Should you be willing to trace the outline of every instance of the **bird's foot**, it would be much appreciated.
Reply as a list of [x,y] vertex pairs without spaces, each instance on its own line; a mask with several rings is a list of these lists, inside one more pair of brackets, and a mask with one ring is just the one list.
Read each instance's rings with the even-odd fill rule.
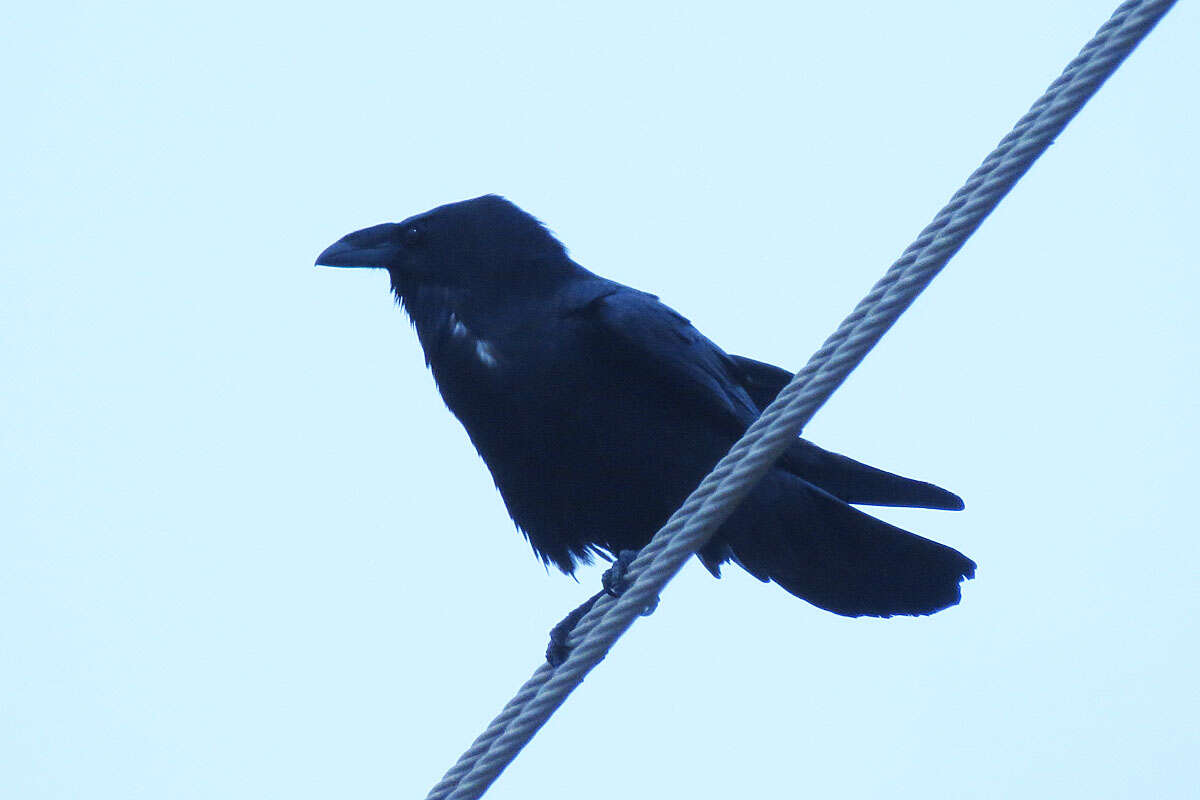
[[571,612],[561,621],[551,629],[549,636],[549,642],[546,652],[546,660],[553,668],[561,665],[566,659],[570,651],[567,641],[570,634],[581,619],[605,592],[599,592]]
[[[603,591],[611,597],[619,597],[629,587],[625,577],[630,566],[638,555],[638,551],[632,550],[623,550],[618,553],[611,567],[603,573],[602,578]],[[641,616],[648,616],[656,610],[660,599],[656,597],[641,611]]]
[[[570,652],[567,640],[578,623],[603,595],[618,597],[628,588],[625,576],[629,566],[637,556],[637,551],[623,550],[617,556],[613,564],[602,576],[603,589],[571,612],[550,631],[549,642],[546,652],[546,660],[553,667],[557,667],[565,661]],[[648,616],[657,608],[659,600],[656,596],[641,612],[641,616]]]
[[602,575],[603,592],[614,598],[619,597],[627,587],[625,577],[629,567],[638,555],[636,550],[621,550],[617,555],[611,566]]

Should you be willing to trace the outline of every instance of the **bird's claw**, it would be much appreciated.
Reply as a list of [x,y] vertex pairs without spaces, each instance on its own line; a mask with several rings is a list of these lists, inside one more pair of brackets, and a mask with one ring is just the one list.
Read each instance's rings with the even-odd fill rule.
[[[625,576],[629,566],[637,556],[637,551],[625,550],[619,553],[612,566],[604,574],[602,578],[603,589],[570,613],[551,630],[549,636],[549,643],[546,650],[546,661],[553,667],[558,667],[566,660],[570,653],[570,648],[566,641],[582,617],[589,611],[599,598],[606,594],[613,597],[619,597],[628,587]],[[640,612],[642,616],[647,616],[655,611],[659,603],[659,597],[654,597]]]
[[546,660],[553,668],[563,664],[570,652],[570,648],[567,642],[568,638],[581,618],[587,613],[603,593],[597,593],[567,615],[566,617],[553,627],[549,634],[549,642],[546,652]]
[[552,667],[558,667],[566,660],[570,652],[567,641],[570,630],[563,630],[561,624],[551,630],[545,656],[547,663]]
[[622,550],[618,554],[611,566],[602,574],[602,585],[605,593],[614,598],[619,597],[627,588],[625,577],[629,567],[635,559],[639,552],[632,550]]
[[[621,596],[629,586],[625,578],[629,567],[638,555],[638,551],[630,550],[623,550],[618,553],[611,567],[602,574],[602,586],[605,593],[614,598]],[[655,611],[659,603],[659,597],[654,597],[641,612],[641,616],[648,616]]]

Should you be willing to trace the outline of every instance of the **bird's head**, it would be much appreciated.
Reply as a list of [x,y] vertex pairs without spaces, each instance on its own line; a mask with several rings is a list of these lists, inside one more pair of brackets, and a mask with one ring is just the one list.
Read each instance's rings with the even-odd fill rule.
[[441,288],[453,291],[479,292],[493,289],[510,290],[523,283],[551,278],[564,265],[570,265],[564,248],[539,221],[502,197],[490,195],[446,205],[396,223],[385,223],[350,233],[323,251],[316,261],[317,266],[383,268],[391,273],[393,285],[400,295],[417,288]]

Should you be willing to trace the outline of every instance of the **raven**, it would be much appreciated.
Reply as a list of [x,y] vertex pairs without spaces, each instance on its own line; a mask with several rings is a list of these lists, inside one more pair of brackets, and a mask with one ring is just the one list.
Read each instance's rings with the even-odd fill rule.
[[[782,368],[726,353],[655,296],[600,277],[571,260],[564,246],[539,221],[499,195],[486,195],[351,233],[319,254],[317,266],[386,268],[394,294],[412,322],[443,400],[462,424],[488,468],[510,514],[538,557],[568,574],[597,556],[609,558],[643,547],[793,375]],[[961,498],[939,487],[878,470],[798,438],[697,556],[714,577],[728,560],[818,607],[844,616],[928,615],[960,601],[960,581],[974,576],[975,564],[958,551],[878,520],[850,504],[960,510]]]

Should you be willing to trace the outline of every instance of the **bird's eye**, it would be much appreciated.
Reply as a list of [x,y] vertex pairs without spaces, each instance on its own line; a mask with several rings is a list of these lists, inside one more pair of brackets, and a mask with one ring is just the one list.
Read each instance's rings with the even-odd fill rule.
[[403,243],[407,246],[411,247],[419,244],[423,241],[424,237],[422,229],[415,225],[410,225],[403,230],[402,235]]

